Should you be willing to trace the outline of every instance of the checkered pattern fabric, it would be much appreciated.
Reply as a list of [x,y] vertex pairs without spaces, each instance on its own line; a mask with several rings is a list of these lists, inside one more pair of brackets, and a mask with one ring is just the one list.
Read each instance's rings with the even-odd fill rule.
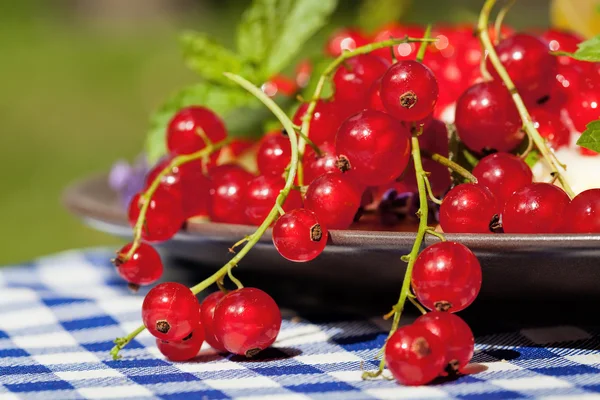
[[30,264],[0,269],[0,400],[23,399],[268,399],[286,400],[299,399],[505,399],[514,398],[581,399],[600,397],[600,331],[571,326],[527,330],[478,338],[477,351],[470,369],[473,373],[451,381],[438,381],[424,387],[404,387],[387,380],[362,381],[360,368],[375,368],[374,359],[385,338],[385,327],[374,320],[314,324],[307,321],[284,321],[280,335],[273,348],[264,351],[255,359],[218,355],[207,347],[192,362],[174,363],[165,360],[155,348],[153,339],[146,333],[141,335],[122,352],[123,360],[113,361],[108,354],[115,337],[123,335],[139,325],[142,296],[130,296],[108,261],[110,253],[103,250],[67,252],[38,260]]

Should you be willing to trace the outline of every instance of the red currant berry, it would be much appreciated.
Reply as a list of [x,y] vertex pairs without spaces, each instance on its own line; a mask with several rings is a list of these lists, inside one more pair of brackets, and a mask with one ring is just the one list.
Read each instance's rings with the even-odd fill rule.
[[[551,55],[548,50],[548,46],[541,40],[534,36],[528,34],[520,33],[511,36],[501,41],[496,47],[496,51],[500,60],[511,78],[520,95],[523,97],[524,101],[528,101],[532,103],[545,96],[549,95],[549,90],[555,78],[557,62],[555,56]],[[487,70],[491,73],[495,80],[500,82],[501,80],[489,58],[486,60]],[[531,68],[534,64],[538,68]]]
[[530,114],[534,125],[540,135],[546,139],[551,148],[555,150],[569,145],[571,134],[567,126],[562,121],[559,114],[554,113],[540,107],[530,109]]
[[227,351],[220,342],[215,335],[214,322],[214,311],[217,304],[226,295],[221,291],[217,291],[206,297],[202,302],[200,306],[200,310],[201,324],[204,330],[205,340],[212,348],[220,352],[225,352]]
[[[424,28],[420,26],[405,26],[395,23],[391,23],[384,26],[376,32],[372,41],[375,43],[392,39],[398,39],[406,36],[418,38],[424,36]],[[401,43],[393,46],[393,52],[396,59],[401,60],[414,59],[417,53],[418,47],[418,43]],[[392,53],[389,48],[381,48],[372,52],[392,62]]]
[[[577,45],[585,39],[574,32],[564,31],[556,29],[549,29],[542,34],[541,39],[547,43],[547,47],[550,52],[555,52],[559,51],[566,52],[575,52],[578,47]],[[558,63],[562,65],[585,64],[567,56],[557,56]]]
[[561,222],[560,218],[564,215],[565,210],[570,201],[568,195],[560,188],[551,184],[545,183],[533,183],[520,189],[513,194],[505,204],[502,216],[503,226],[505,233],[553,233],[558,229]]
[[324,251],[328,236],[327,228],[321,225],[312,211],[303,208],[299,208],[286,213],[278,219],[273,228],[272,237],[275,247],[282,256],[290,261],[299,262],[311,261]]
[[162,276],[163,270],[163,265],[159,254],[153,247],[145,243],[140,243],[134,253],[129,259],[124,259],[134,244],[130,243],[119,250],[117,257],[114,262],[118,272],[121,277],[128,282],[137,285],[148,285],[157,281]]
[[362,107],[366,101],[366,96],[373,83],[385,73],[389,66],[389,62],[381,57],[370,54],[366,54],[353,57],[345,61],[345,63],[338,68],[334,75],[333,80],[335,88],[335,97],[347,103],[353,103]]
[[[245,213],[247,223],[254,225],[260,225],[269,214],[278,196],[285,186],[285,182],[282,177],[261,175],[249,181],[245,193]],[[283,206],[284,210],[292,210],[296,208],[302,207],[302,199],[299,191],[291,190]]]
[[[308,137],[318,146],[327,141],[331,141],[335,139],[335,135],[341,122],[337,112],[337,108],[335,104],[331,102],[322,100],[318,100],[313,115],[311,119]],[[293,121],[296,125],[301,126],[303,123],[302,117],[303,119],[309,104],[305,103],[299,107],[294,116]],[[289,140],[287,145],[289,148]]]
[[188,336],[194,330],[198,327],[200,320],[199,304],[195,296],[188,287],[178,283],[170,282],[159,284],[150,290],[144,299],[142,307],[142,318],[145,326],[152,335],[159,339],[169,341],[179,341]]
[[[145,222],[142,231],[142,238],[147,241],[156,242],[168,240],[174,236],[180,229],[184,221],[184,217],[181,205],[181,198],[173,196],[171,193],[161,190],[157,190],[152,196],[149,202],[145,217]],[[141,209],[145,201],[139,193],[133,197],[129,206],[128,215],[129,222],[132,227],[136,225]]]
[[351,51],[368,44],[369,40],[366,35],[357,29],[345,28],[334,32],[326,43],[325,52],[328,55],[332,57],[338,57],[345,51]]
[[202,326],[200,323],[188,336],[180,341],[167,341],[159,339],[156,339],[156,344],[160,352],[171,361],[187,361],[195,357],[200,351],[204,338],[204,331]]
[[211,185],[210,194],[211,198],[209,210],[209,215],[212,221],[219,222],[237,224],[244,224],[246,220],[245,211],[245,197],[246,187],[248,183],[254,176],[238,165],[228,164],[216,167],[211,170]]
[[215,336],[230,353],[252,357],[269,346],[275,341],[281,327],[281,313],[275,301],[264,291],[254,288],[243,288],[231,292],[218,302],[214,311],[214,326]]
[[420,325],[413,324],[408,326],[401,327],[389,338],[385,347],[385,358],[386,364],[395,379],[404,385],[416,386],[426,384],[436,378],[443,370],[446,357],[446,350],[440,339]]
[[383,77],[381,84],[381,100],[384,106],[392,116],[399,120],[406,121],[415,121],[423,119],[432,113],[438,98],[439,91],[437,81],[432,71],[425,65],[416,61],[408,60],[404,60],[398,62],[390,67]]
[[600,189],[589,189],[577,195],[566,208],[562,218],[564,222],[561,231],[567,233],[600,233]]
[[491,230],[490,225],[494,219],[498,217],[501,211],[496,198],[488,188],[480,184],[468,183],[458,185],[451,189],[445,197],[440,207],[440,224],[444,232],[449,233],[490,233]]
[[433,311],[419,317],[413,324],[421,326],[439,338],[443,344],[446,350],[445,364],[447,372],[458,372],[464,368],[470,361],[474,353],[474,337],[472,332],[468,325],[457,315],[446,312]]
[[[195,106],[191,106],[181,109],[171,120],[167,129],[167,145],[168,149],[171,154],[190,154],[199,151],[206,147],[204,136],[213,142],[218,142],[224,140],[227,135],[226,129],[221,119],[212,111],[204,107]],[[218,152],[214,152],[212,156],[216,159],[218,156]]]
[[307,146],[305,154],[303,158],[304,174],[304,184],[309,185],[317,178],[322,175],[329,172],[339,172],[337,165],[337,158],[334,145],[327,142],[320,145],[319,147],[322,153],[322,156],[317,155],[311,146]]
[[345,176],[339,173],[327,173],[314,180],[308,187],[305,197],[305,208],[314,212],[321,224],[330,229],[347,229],[352,223],[361,202],[362,190]]
[[474,254],[465,246],[456,242],[445,241],[434,244],[424,249],[415,261],[412,277],[412,286],[418,299],[426,308],[441,311],[457,312],[463,310],[475,300],[481,288],[482,274],[479,262]]
[[461,95],[457,101],[455,115],[455,123],[459,137],[468,148],[478,153],[482,153],[486,150],[494,150],[506,152],[511,151],[520,144],[525,135],[521,128],[521,119],[509,93],[505,87],[495,82],[482,82],[472,86]]
[[369,90],[367,94],[367,109],[378,111],[382,112],[387,113],[387,111],[384,106],[381,100],[381,78],[380,78],[374,82]]
[[580,84],[578,92],[573,95],[569,100],[566,106],[574,126],[577,131],[581,132],[585,131],[587,124],[600,118],[600,92],[597,85],[588,84]]
[[285,76],[281,74],[277,74],[269,79],[269,80],[261,86],[261,90],[269,97],[274,97],[279,94],[290,97],[296,93],[298,88],[297,88],[295,80]]
[[261,139],[257,155],[257,163],[259,171],[263,175],[275,175],[279,176],[283,175],[285,169],[289,164],[291,160],[291,149],[289,139],[283,135],[280,131],[268,133]]
[[311,76],[313,70],[313,66],[309,58],[301,61],[296,65],[295,72],[295,79],[297,87],[301,88],[305,88],[309,84]]
[[531,170],[527,164],[520,158],[514,155],[507,153],[495,153],[482,158],[473,170],[473,175],[477,178],[478,183],[486,187],[493,193],[497,200],[500,207],[503,208],[506,202],[514,192],[532,183],[533,175]]
[[336,137],[336,151],[344,171],[352,171],[352,178],[365,186],[381,185],[395,180],[405,169],[410,158],[410,133],[397,121],[390,116],[381,112],[370,110],[366,110],[348,119],[341,125]]

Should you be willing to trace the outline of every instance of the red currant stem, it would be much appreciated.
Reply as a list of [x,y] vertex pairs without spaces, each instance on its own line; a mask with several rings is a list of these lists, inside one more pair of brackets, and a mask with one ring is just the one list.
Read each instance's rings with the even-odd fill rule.
[[[321,75],[318,82],[314,93],[303,118],[302,128],[301,130],[305,136],[309,136],[310,125],[317,103],[320,98],[326,82],[340,65],[348,59],[359,55],[366,54],[378,49],[390,47],[398,44],[416,42],[428,42],[432,43],[437,41],[437,39],[413,38],[407,36],[400,39],[391,39],[366,45],[353,50],[344,52],[328,65]],[[303,185],[303,177],[302,164],[300,161],[298,173],[298,181],[299,185]],[[303,156],[306,143],[302,138],[298,145],[300,152]]]
[[324,155],[322,150],[311,140],[302,132],[301,127],[294,126],[300,138],[306,142],[314,151],[318,157],[322,157]]
[[[289,171],[283,188],[277,198],[276,203],[258,228],[247,238],[246,243],[239,252],[217,271],[203,281],[189,289],[196,295],[214,284],[231,269],[235,267],[260,239],[265,232],[279,216],[278,205],[282,206],[293,185],[299,160],[298,153],[298,138],[293,127],[292,122],[278,105],[250,82],[240,76],[229,73],[223,73],[226,77],[238,84],[256,97],[277,117],[287,132],[291,147],[291,158]],[[118,359],[120,350],[146,328],[142,325],[127,336],[115,340],[116,345],[110,352],[114,359]],[[170,163],[170,169],[175,161],[179,159],[186,160],[180,163],[192,160],[194,155],[204,155],[203,150],[210,154],[208,147],[199,152],[185,156],[179,156]],[[157,176],[148,190],[152,188],[156,189],[163,175],[167,173],[169,166]],[[223,141],[212,146],[214,151],[218,145],[223,146]]]
[[502,30],[501,30],[504,19],[508,12],[517,0],[509,0],[501,9],[498,13],[495,22],[495,35],[496,33],[494,45],[497,45],[501,39],[502,34]]
[[250,240],[250,236],[245,236],[245,237],[241,239],[237,242],[231,247],[229,248],[229,252],[235,254],[235,248],[249,241]]
[[411,303],[423,314],[426,314],[427,312],[419,303],[414,297],[410,296],[408,298]]
[[[429,43],[424,41],[422,43],[421,41],[416,57],[416,61],[420,62],[422,63],[424,58],[427,47]],[[426,39],[430,37],[431,30],[432,26],[431,24],[428,24],[425,30],[423,37],[424,38]]]
[[529,155],[533,148],[533,142],[530,136],[528,134],[527,136],[528,144],[526,149],[525,150],[519,157],[523,159],[526,159],[528,155]]
[[428,234],[437,237],[441,242],[446,241],[446,239],[442,232],[438,232],[434,229],[436,228],[428,227],[427,231],[425,232]]
[[234,267],[232,264],[232,266],[228,268],[227,273],[228,276],[231,281],[236,285],[237,289],[241,289],[244,287],[240,280],[234,277],[233,273],[232,272],[232,268]]
[[280,216],[284,215],[285,213],[284,209],[279,204],[275,203],[275,207],[276,206]]
[[552,157],[551,152],[545,141],[533,125],[531,117],[521,97],[515,87],[513,82],[500,60],[490,39],[488,30],[487,28],[490,14],[495,4],[496,0],[486,0],[479,17],[478,24],[478,31],[483,48],[487,51],[490,61],[510,93],[522,119],[526,133],[531,138],[538,149],[557,177],[561,185],[570,198],[574,197],[574,193],[564,174],[560,172],[560,165]]
[[473,183],[477,183],[477,178],[471,174],[468,170],[458,164],[443,156],[437,153],[433,153],[423,150],[422,155],[440,164],[445,166],[451,170],[459,174],[467,180]]
[[429,198],[430,200],[436,204],[441,205],[442,201],[434,196],[434,195],[432,191],[431,185],[427,175],[425,175],[424,178],[424,180]]
[[139,246],[146,219],[146,215],[150,204],[150,200],[158,188],[164,176],[168,174],[172,169],[180,166],[188,162],[206,157],[215,151],[225,146],[230,143],[231,139],[226,139],[217,143],[209,142],[205,148],[194,153],[178,156],[172,159],[170,163],[156,176],[150,185],[139,198],[144,201],[140,209],[139,215],[133,230],[134,239],[133,244],[128,252],[125,256],[125,261],[134,255]]

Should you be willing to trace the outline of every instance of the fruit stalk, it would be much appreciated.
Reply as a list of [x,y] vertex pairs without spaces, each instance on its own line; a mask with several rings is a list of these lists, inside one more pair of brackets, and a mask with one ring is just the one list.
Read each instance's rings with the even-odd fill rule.
[[456,172],[469,181],[473,183],[477,183],[477,178],[473,175],[466,169],[458,164],[443,156],[437,153],[431,153],[423,149],[422,155],[440,164],[445,166],[454,172]]
[[523,123],[523,128],[529,137],[534,143],[552,170],[552,175],[558,179],[561,185],[570,198],[576,196],[561,170],[561,166],[546,143],[533,124],[531,117],[521,97],[516,89],[512,80],[501,62],[489,37],[488,26],[490,14],[497,0],[486,0],[479,16],[478,24],[477,28],[481,43],[494,68],[509,91],[516,106]]
[[[298,139],[292,122],[277,104],[251,83],[245,79],[237,75],[229,73],[223,74],[228,78],[241,86],[260,100],[279,120],[288,134],[292,151],[291,155],[291,159],[284,187],[278,196],[274,205],[268,215],[254,233],[249,236],[244,246],[229,261],[213,274],[201,282],[190,289],[194,295],[198,294],[210,286],[214,284],[231,269],[237,266],[240,261],[260,239],[265,232],[278,217],[280,208],[284,202],[293,186],[299,159],[298,154]],[[142,325],[125,337],[115,339],[115,346],[111,349],[110,353],[116,361],[119,357],[119,351],[146,328]],[[153,183],[155,191],[159,184],[161,176],[167,173],[163,170],[157,177]],[[203,156],[210,154],[207,148],[188,156],[182,156],[187,162],[192,155],[207,151],[201,155]]]

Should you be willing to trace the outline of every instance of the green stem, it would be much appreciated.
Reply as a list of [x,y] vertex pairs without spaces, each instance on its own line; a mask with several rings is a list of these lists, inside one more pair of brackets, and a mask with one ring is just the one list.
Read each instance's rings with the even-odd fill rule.
[[[428,43],[424,41],[420,43],[420,48],[419,46],[418,52],[416,56],[416,61],[421,62],[423,61],[427,47]],[[430,36],[432,26],[431,24],[428,24],[424,33],[423,38],[428,39]]]
[[[248,239],[243,247],[224,265],[220,269],[203,281],[189,289],[195,294],[197,294],[214,284],[232,268],[236,267],[240,261],[260,239],[265,232],[279,216],[279,208],[284,202],[293,186],[299,159],[298,154],[298,138],[294,129],[292,122],[277,104],[251,83],[245,79],[237,75],[225,73],[226,77],[238,84],[255,96],[277,117],[287,132],[291,147],[291,159],[284,187],[276,199],[276,203],[262,223]],[[116,339],[115,344],[110,353],[114,359],[118,359],[120,350],[146,328],[142,325],[125,337]]]
[[436,204],[441,205],[442,203],[442,201],[440,199],[436,198],[432,191],[431,184],[427,175],[424,178],[424,180],[429,198],[430,200]]
[[563,188],[570,198],[574,198],[574,193],[565,176],[560,170],[560,166],[551,155],[551,152],[545,141],[533,125],[531,117],[521,97],[516,89],[512,80],[500,60],[490,39],[487,27],[489,22],[489,16],[495,4],[496,0],[486,0],[479,17],[478,24],[478,30],[481,42],[488,55],[490,61],[506,87],[509,91],[516,106],[523,122],[525,131],[534,143],[546,161],[550,165],[553,174],[557,177]]
[[442,165],[443,165],[462,176],[467,180],[473,183],[478,183],[477,178],[471,174],[468,170],[458,164],[443,156],[437,153],[433,153],[423,150],[422,152],[423,156],[424,156]]
[[498,43],[501,39],[502,34],[502,30],[501,30],[504,19],[510,9],[514,4],[516,0],[509,0],[507,4],[499,11],[495,21],[495,29],[496,39],[494,44],[498,44]]

